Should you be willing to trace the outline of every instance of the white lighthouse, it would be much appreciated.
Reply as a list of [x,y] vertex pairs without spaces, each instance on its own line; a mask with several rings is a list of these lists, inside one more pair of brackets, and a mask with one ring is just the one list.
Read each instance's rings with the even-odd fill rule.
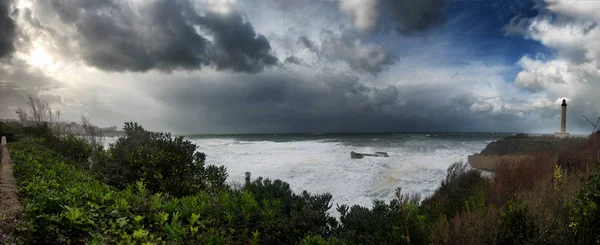
[[565,99],[563,99],[561,106],[562,110],[561,115],[561,131],[554,134],[556,136],[554,137],[563,138],[569,136],[569,134],[570,133],[566,132],[566,114],[567,104]]

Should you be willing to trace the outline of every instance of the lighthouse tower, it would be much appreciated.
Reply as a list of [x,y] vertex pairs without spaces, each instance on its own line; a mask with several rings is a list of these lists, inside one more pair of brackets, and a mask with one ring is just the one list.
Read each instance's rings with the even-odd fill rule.
[[566,132],[566,112],[567,104],[565,99],[563,99],[561,106],[562,110],[561,115],[561,131],[556,133],[555,132],[555,137],[562,138],[566,137],[570,134]]

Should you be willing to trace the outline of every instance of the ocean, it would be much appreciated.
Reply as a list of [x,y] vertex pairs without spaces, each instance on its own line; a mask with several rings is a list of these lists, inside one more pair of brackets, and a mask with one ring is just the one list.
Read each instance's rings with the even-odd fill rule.
[[[306,190],[312,193],[330,193],[334,204],[360,205],[371,208],[374,199],[389,201],[394,198],[396,188],[401,187],[403,193],[418,193],[424,198],[431,195],[445,177],[447,168],[455,162],[466,162],[468,155],[480,152],[488,143],[505,137],[510,134],[484,133],[430,133],[408,134],[386,133],[366,133],[362,134],[279,134],[233,135],[203,135],[185,136],[199,146],[198,151],[204,152],[207,156],[206,164],[225,166],[229,174],[228,182],[243,184],[245,172],[251,172],[253,180],[260,176],[271,179],[280,179],[288,183],[296,193]],[[361,159],[350,159],[350,151],[362,153],[387,152],[390,157],[365,157]],[[114,142],[115,138],[108,138],[107,143]]]

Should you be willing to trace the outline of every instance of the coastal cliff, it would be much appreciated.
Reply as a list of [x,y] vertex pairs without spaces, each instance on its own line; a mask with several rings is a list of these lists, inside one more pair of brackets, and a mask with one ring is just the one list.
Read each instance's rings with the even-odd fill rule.
[[537,153],[549,152],[556,154],[566,150],[576,148],[584,145],[587,140],[585,137],[578,137],[558,138],[546,135],[540,136],[531,136],[523,134],[507,137],[507,138],[489,143],[480,153],[468,156],[468,161],[471,167],[487,171],[494,171],[501,165],[506,164],[511,168],[520,163],[525,162],[528,158],[532,158]]

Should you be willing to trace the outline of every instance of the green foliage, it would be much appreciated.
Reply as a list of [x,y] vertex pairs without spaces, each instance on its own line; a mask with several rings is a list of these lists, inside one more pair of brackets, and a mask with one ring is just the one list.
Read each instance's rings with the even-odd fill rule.
[[0,136],[5,136],[7,141],[8,142],[12,142],[16,140],[21,136],[22,132],[22,128],[20,124],[16,122],[0,122]]
[[58,141],[53,143],[47,142],[50,146],[51,149],[53,149],[62,155],[71,159],[79,162],[83,162],[87,161],[90,157],[93,151],[92,147],[85,139],[77,137],[71,134],[69,134],[58,138]]
[[524,244],[529,243],[536,237],[537,233],[535,225],[525,206],[512,200],[505,205],[502,215],[502,228],[499,240],[501,244]]
[[43,145],[65,157],[69,158],[79,163],[87,162],[91,155],[93,150],[91,145],[83,138],[79,138],[71,134],[61,135],[53,131],[47,123],[43,123],[41,124],[24,127],[22,129],[24,135],[40,139]]
[[[393,200],[388,204],[382,201],[374,201],[372,210],[367,208],[355,205],[350,208],[346,205],[342,205],[337,207],[338,212],[340,212],[340,227],[335,234],[341,241],[351,244],[410,244],[426,244],[429,238],[428,229],[428,225],[426,217],[420,213],[418,203],[414,202],[407,202],[401,203],[397,200]],[[405,225],[402,214],[402,205],[405,205],[406,219]]]
[[336,242],[331,242],[319,236],[311,236],[309,235],[300,241],[300,244],[303,245],[326,245],[333,244]]
[[437,220],[442,217],[452,218],[458,213],[462,211],[469,212],[479,208],[484,208],[486,205],[486,199],[485,190],[490,184],[490,180],[482,176],[480,171],[473,169],[469,169],[466,163],[459,162],[452,165],[448,168],[446,179],[442,181],[441,185],[431,197],[423,201],[422,207],[424,212],[433,220]]
[[[288,184],[280,180],[252,179],[248,172],[243,187],[234,190],[224,183],[227,175],[225,169],[204,165],[206,155],[196,152],[196,145],[179,137],[147,131],[137,124],[127,123],[125,127],[126,134],[108,149],[92,156],[92,169],[80,168],[73,164],[88,159],[86,144],[74,136],[55,136],[50,129],[39,126],[24,128],[24,135],[33,135],[39,138],[24,138],[10,146],[23,209],[21,224],[8,227],[0,218],[1,231],[9,231],[7,240],[27,244],[313,244],[559,244],[569,243],[590,244],[598,241],[600,212],[597,205],[600,201],[600,173],[589,174],[588,169],[560,168],[552,158],[537,159],[535,166],[525,171],[521,168],[507,172],[497,172],[493,180],[461,163],[453,164],[448,170],[446,178],[434,195],[419,204],[418,199],[410,199],[397,192],[397,198],[389,202],[375,201],[372,208],[338,205],[339,221],[329,215],[331,194],[294,193]],[[565,159],[577,154],[595,160],[600,149],[600,136],[580,151],[564,152]],[[540,170],[546,171],[532,179],[532,173]],[[545,161],[550,167],[542,168]],[[494,195],[505,197],[494,199]]]
[[553,174],[554,187],[556,191],[560,191],[560,187],[562,178],[563,176],[560,166],[556,165]]
[[592,174],[587,182],[582,186],[581,191],[575,200],[571,201],[571,222],[570,226],[574,232],[573,240],[581,244],[590,244],[600,242],[600,223],[598,222],[600,219],[600,207],[597,206],[600,204],[600,172],[597,171]]
[[207,190],[215,192],[226,188],[225,182],[227,177],[225,167],[205,166],[205,154],[196,151],[197,146],[181,136],[174,137],[168,133],[147,131],[141,126],[136,123],[126,123],[124,127],[125,135],[112,144],[107,152],[100,154],[92,167],[104,176],[104,181],[116,187],[121,188],[142,178],[147,184],[148,189],[153,192],[161,192],[176,196],[183,196],[193,194],[203,190]]
[[258,223],[258,227],[261,232],[261,238],[271,243],[285,244],[302,239],[307,234],[329,236],[333,230],[337,225],[335,218],[329,216],[327,212],[331,207],[330,201],[332,197],[330,194],[312,195],[305,191],[300,195],[294,194],[288,184],[280,180],[273,181],[261,178],[251,181],[250,173],[246,173],[246,181],[242,191],[251,194],[255,199],[259,207],[263,210],[264,220]]
[[327,214],[331,195],[293,194],[286,183],[261,179],[249,182],[248,186],[239,191],[225,190],[218,192],[198,191],[192,195],[174,197],[152,192],[148,187],[148,183],[140,181],[125,185],[121,191],[93,177],[87,170],[73,166],[70,162],[32,140],[16,143],[11,143],[10,147],[23,206],[23,219],[28,223],[16,233],[27,244],[50,243],[134,244],[138,243],[197,244],[295,244],[308,237],[328,237],[336,221]]

